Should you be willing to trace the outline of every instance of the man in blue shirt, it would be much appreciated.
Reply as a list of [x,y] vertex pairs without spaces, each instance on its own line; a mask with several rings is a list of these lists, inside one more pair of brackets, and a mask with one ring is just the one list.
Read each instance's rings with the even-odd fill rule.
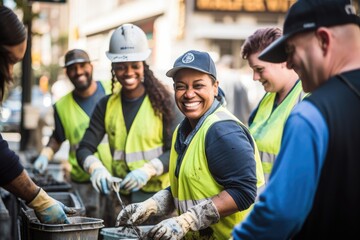
[[292,68],[298,73],[302,81],[304,91],[311,92],[310,96],[296,106],[286,122],[281,150],[276,160],[267,186],[245,221],[235,227],[233,234],[233,239],[328,239],[335,236],[340,236],[345,239],[358,235],[358,218],[360,214],[360,164],[357,144],[360,140],[360,43],[359,18],[355,13],[355,9],[348,0],[299,0],[290,9],[284,22],[284,35],[263,51],[259,56],[261,60],[273,62],[287,61],[287,67]]

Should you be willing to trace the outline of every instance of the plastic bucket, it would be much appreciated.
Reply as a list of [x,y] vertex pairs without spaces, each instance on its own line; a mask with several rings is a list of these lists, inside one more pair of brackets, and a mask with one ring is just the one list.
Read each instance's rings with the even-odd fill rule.
[[[106,240],[116,240],[120,239],[125,240],[129,240],[138,239],[135,234],[124,233],[126,232],[121,230],[124,228],[122,227],[119,227],[115,228],[105,228],[101,229],[100,234],[103,238],[101,239]],[[137,226],[137,228],[141,231],[142,235],[142,236],[148,232],[154,225],[145,225],[141,226]]]
[[66,205],[66,206],[74,208],[76,210],[76,214],[71,217],[68,217],[72,224],[44,224],[40,223],[33,209],[26,206],[24,202],[20,200],[21,209],[19,225],[21,236],[21,240],[38,240],[43,239],[48,240],[71,239],[98,239],[99,231],[100,228],[104,227],[102,219],[82,217],[85,213],[85,208],[80,198],[78,198],[75,194],[67,192],[48,192],[50,196]]
[[29,234],[29,239],[38,240],[38,239],[55,240],[76,240],[80,239],[93,240],[97,240],[98,238],[100,228],[104,227],[102,219],[91,218],[85,217],[69,217],[70,224],[44,224],[37,222],[28,222]]

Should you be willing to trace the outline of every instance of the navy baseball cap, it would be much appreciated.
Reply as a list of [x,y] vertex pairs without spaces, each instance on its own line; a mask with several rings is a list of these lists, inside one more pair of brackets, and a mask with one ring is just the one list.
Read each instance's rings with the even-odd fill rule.
[[178,71],[182,69],[187,68],[193,69],[201,72],[206,73],[212,75],[216,80],[216,72],[215,63],[207,52],[203,52],[194,50],[190,50],[185,53],[176,59],[175,64],[174,62],[173,68],[168,71],[167,70],[166,76],[174,78],[174,77]]
[[64,67],[67,67],[73,64],[77,63],[90,62],[90,59],[88,55],[84,50],[78,49],[74,49],[69,51],[68,51],[65,56],[65,63]]
[[259,59],[270,62],[277,63],[285,62],[287,59],[287,55],[285,51],[285,44],[288,39],[298,33],[314,30],[320,27],[327,27],[352,23],[360,25],[360,18],[356,14],[355,9],[350,0],[297,0],[290,8],[286,15],[283,27],[283,36],[279,38],[262,51],[259,56]]

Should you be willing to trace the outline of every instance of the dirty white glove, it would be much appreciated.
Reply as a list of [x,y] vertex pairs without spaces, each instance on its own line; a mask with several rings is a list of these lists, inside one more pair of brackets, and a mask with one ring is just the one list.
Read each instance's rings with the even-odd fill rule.
[[163,221],[156,225],[148,232],[148,236],[152,239],[182,239],[186,234],[189,230],[196,231],[206,228],[211,225],[219,221],[220,217],[216,207],[210,198],[191,208],[186,212],[177,217],[170,218]]
[[150,198],[140,203],[136,203],[128,205],[128,206],[121,210],[117,218],[115,226],[123,225],[136,224],[140,224],[147,220],[151,216],[163,216],[168,214],[175,209],[174,208],[173,198],[169,190],[161,190]]
[[121,183],[120,188],[129,191],[137,191],[147,184],[147,182],[152,178],[150,177],[161,175],[163,172],[163,166],[160,160],[158,159],[154,159],[143,165],[143,167],[134,170],[127,174],[123,181]]
[[51,197],[42,189],[41,188],[39,192],[37,195],[28,205],[30,207],[34,209],[36,215],[40,221],[40,222],[44,223],[55,224],[70,223],[68,219],[66,214],[75,214],[76,210],[72,208],[70,208],[66,206],[62,203],[56,200]]
[[90,155],[85,159],[84,164],[84,169],[91,175],[90,179],[95,190],[100,193],[107,195],[110,193],[112,181],[112,177],[111,175],[105,167],[100,160],[93,155]]
[[53,158],[54,152],[51,147],[46,147],[44,148],[43,148],[40,154],[36,160],[35,159],[34,165],[34,169],[40,173],[43,174],[47,168],[49,160],[50,160]]

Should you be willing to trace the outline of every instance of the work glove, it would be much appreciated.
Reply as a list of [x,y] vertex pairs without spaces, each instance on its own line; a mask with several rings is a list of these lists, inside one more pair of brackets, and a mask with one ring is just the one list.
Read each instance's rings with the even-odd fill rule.
[[108,171],[104,166],[100,166],[102,167],[95,168],[92,173],[90,178],[93,186],[96,191],[105,195],[107,195],[111,192],[112,177],[110,173]]
[[39,155],[39,156],[34,163],[34,169],[40,173],[41,174],[43,174],[47,168],[48,164],[48,160],[45,156]]
[[43,174],[47,168],[49,160],[52,159],[53,155],[54,155],[54,151],[50,147],[46,147],[44,148],[43,148],[40,154],[36,160],[35,159],[34,165],[34,169],[40,173],[41,174]]
[[117,218],[115,226],[135,224],[136,225],[140,224],[147,220],[151,216],[164,216],[168,214],[173,211],[175,207],[174,205],[173,198],[169,190],[161,190],[150,198],[140,203],[136,203],[128,205],[128,206],[121,210]]
[[76,210],[72,208],[67,207],[62,203],[56,200],[51,197],[41,188],[37,196],[27,205],[32,208],[33,208],[37,217],[42,223],[55,224],[61,224],[65,223],[69,224],[70,223],[68,219],[66,214],[75,214]]
[[132,171],[125,176],[124,180],[120,183],[120,188],[129,191],[133,191],[131,192],[137,191],[147,184],[147,183],[151,178],[152,177],[156,175],[160,175],[162,172],[159,174],[157,170],[155,165],[153,164],[153,160],[145,164],[140,168]]
[[210,198],[191,208],[186,212],[177,217],[170,218],[163,221],[156,225],[149,231],[147,235],[152,239],[171,239],[173,240],[178,239],[182,239],[186,234],[190,230],[194,231],[198,231],[206,228],[215,223],[219,221],[220,217],[216,207]]
[[110,193],[112,181],[112,177],[111,175],[98,158],[93,155],[89,155],[84,161],[83,166],[85,171],[86,171],[91,175],[90,179],[92,183],[92,185],[97,192],[102,194],[107,195]]

